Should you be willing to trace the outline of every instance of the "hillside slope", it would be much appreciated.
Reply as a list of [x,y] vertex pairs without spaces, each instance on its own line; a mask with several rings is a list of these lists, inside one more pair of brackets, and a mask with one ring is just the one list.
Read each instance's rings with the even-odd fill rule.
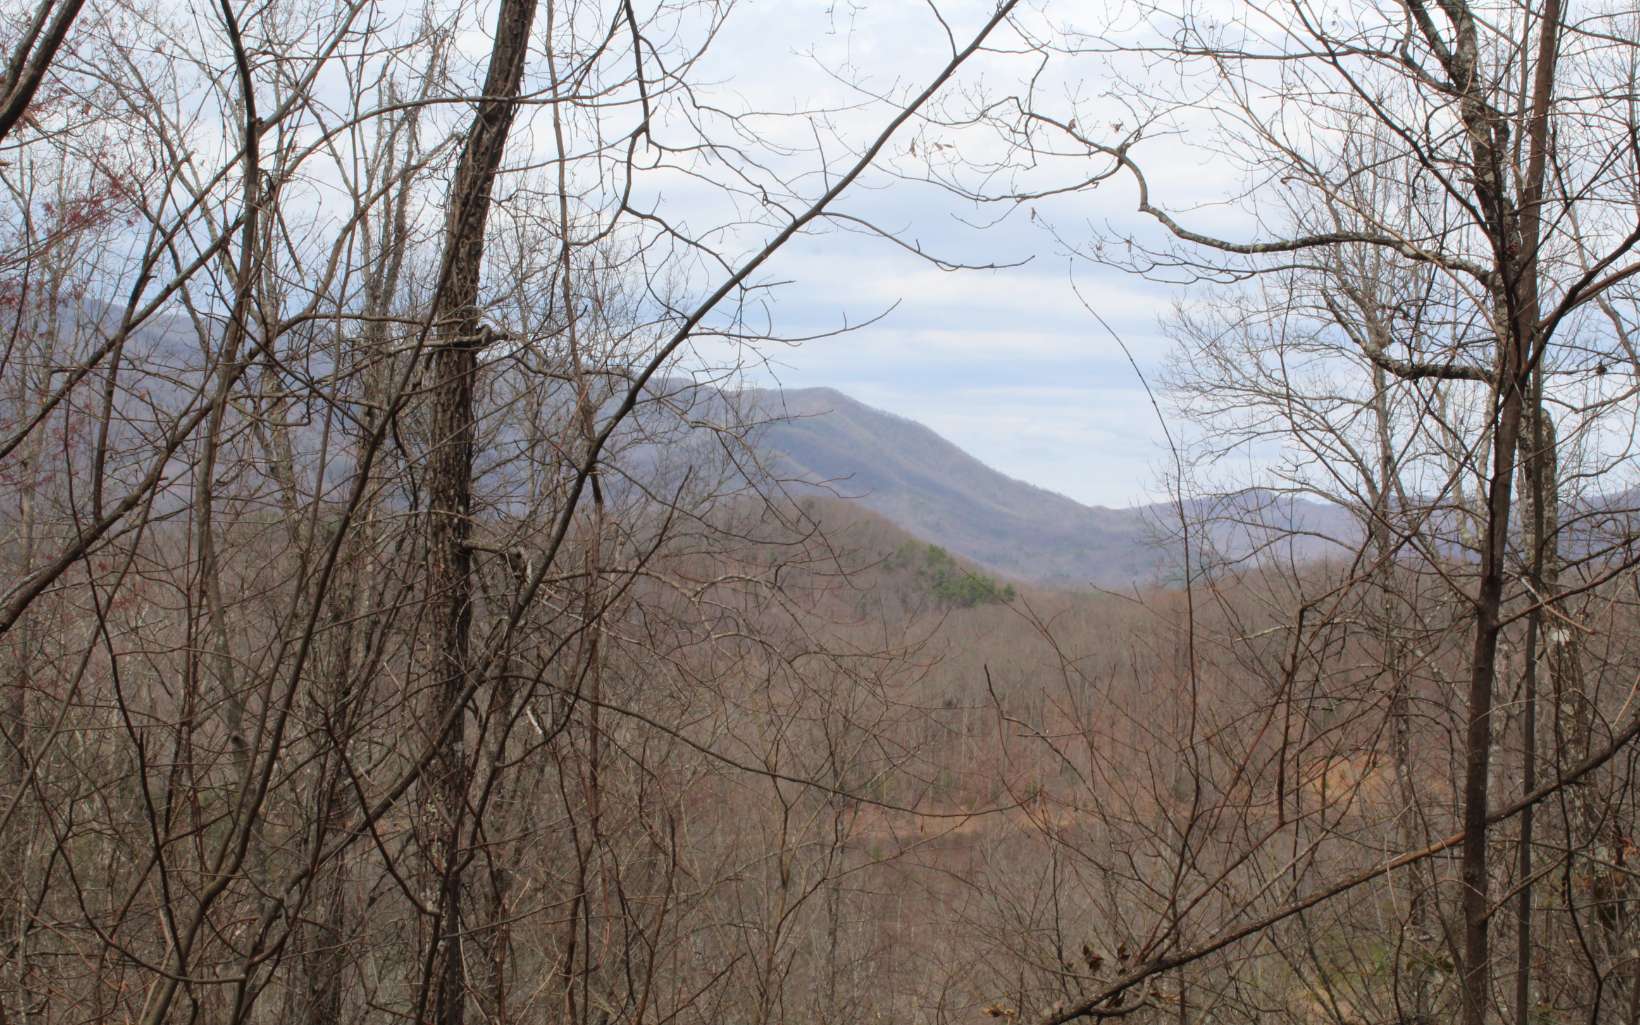
[[1116,585],[1153,578],[1162,562],[1154,533],[1143,512],[1092,508],[994,470],[923,425],[865,405],[829,388],[755,393],[760,411],[772,420],[754,433],[751,443],[765,454],[769,471],[788,481],[817,486],[856,500],[905,529],[992,569],[1028,580],[1059,583]]
[[[1065,496],[1013,478],[991,468],[925,426],[859,402],[833,389],[743,392],[739,402],[762,422],[748,439],[763,455],[765,468],[792,489],[819,488],[854,499],[913,534],[939,544],[983,566],[1020,579],[1062,586],[1122,588],[1176,578],[1181,561],[1176,508],[1166,505],[1118,509],[1085,506]],[[1268,543],[1276,528],[1296,528],[1306,536],[1300,556],[1318,555],[1328,546],[1321,536],[1349,539],[1356,532],[1343,510],[1263,493],[1248,493],[1216,508],[1210,546],[1220,557],[1237,558]]]

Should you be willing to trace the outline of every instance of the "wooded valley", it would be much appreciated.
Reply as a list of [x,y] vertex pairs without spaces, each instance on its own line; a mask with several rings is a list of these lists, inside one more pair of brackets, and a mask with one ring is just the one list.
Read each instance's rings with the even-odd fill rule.
[[[767,4],[721,0],[4,0],[0,55],[0,1023],[552,1023],[583,1025],[947,1023],[1640,1023],[1640,473],[1640,12],[1631,4],[1469,0]],[[1138,514],[1089,507],[988,471],[930,432],[827,392],[779,397],[755,371],[893,314],[851,309],[829,328],[784,322],[804,246],[850,233],[967,281],[1017,264],[956,242],[883,197],[937,196],[981,235],[1023,222],[1086,307],[1085,334],[1125,353],[1160,427],[1167,501]],[[1167,352],[1136,353],[1088,276],[1166,290]],[[761,27],[814,6],[831,31],[771,40]],[[778,87],[803,62],[837,91],[793,98]]]

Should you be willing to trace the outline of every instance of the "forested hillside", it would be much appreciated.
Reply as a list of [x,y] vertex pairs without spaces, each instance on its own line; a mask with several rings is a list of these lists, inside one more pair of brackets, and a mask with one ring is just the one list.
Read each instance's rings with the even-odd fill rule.
[[[1631,3],[1280,0],[1267,4],[872,1],[820,5],[628,0],[4,0],[0,44],[0,1024],[810,1025],[1105,1022],[1341,1025],[1640,1022],[1640,522],[1640,190],[1640,20]],[[832,343],[831,383],[893,374],[950,403],[997,395],[1066,416],[1036,441],[1086,462],[1069,401],[1099,402],[1109,437],[1147,441],[1168,501],[1121,509],[1087,506],[830,387],[769,389],[791,360]]]

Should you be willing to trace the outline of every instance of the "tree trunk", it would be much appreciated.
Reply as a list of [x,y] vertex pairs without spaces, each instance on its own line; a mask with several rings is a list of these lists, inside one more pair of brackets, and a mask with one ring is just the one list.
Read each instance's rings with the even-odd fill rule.
[[1484,1025],[1491,998],[1489,917],[1488,812],[1493,703],[1512,494],[1528,388],[1541,340],[1538,285],[1541,199],[1548,147],[1547,114],[1553,87],[1560,15],[1560,0],[1549,0],[1543,10],[1527,135],[1528,160],[1512,203],[1504,177],[1505,157],[1501,148],[1509,134],[1499,112],[1488,103],[1478,72],[1476,23],[1467,5],[1444,3],[1457,31],[1450,64],[1454,84],[1464,90],[1460,102],[1483,220],[1496,253],[1496,313],[1495,414],[1485,542],[1475,603],[1475,644],[1471,663],[1463,797],[1462,906],[1464,927],[1463,1016],[1464,1025]]
[[445,727],[440,754],[431,779],[435,843],[434,870],[439,874],[437,947],[430,961],[433,1015],[438,1025],[462,1025],[464,1013],[461,835],[469,782],[462,709],[473,681],[470,653],[473,591],[470,547],[475,423],[473,389],[485,331],[476,305],[491,195],[517,106],[536,0],[501,0],[483,94],[460,157],[448,205],[441,283],[432,311],[434,339],[430,387],[432,445],[427,465],[428,598],[433,610],[434,687],[428,721],[434,731]]

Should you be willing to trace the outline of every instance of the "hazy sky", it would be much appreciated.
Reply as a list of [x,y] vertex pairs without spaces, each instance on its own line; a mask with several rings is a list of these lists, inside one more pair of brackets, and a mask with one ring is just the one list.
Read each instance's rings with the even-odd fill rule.
[[[1161,428],[1134,367],[1073,292],[1071,281],[1128,343],[1141,370],[1152,376],[1168,346],[1159,322],[1181,292],[1069,258],[1044,225],[1080,242],[1108,223],[1136,227],[1131,190],[1115,182],[1096,194],[1038,207],[1037,219],[1024,208],[980,231],[962,221],[993,221],[1005,211],[993,206],[982,210],[925,185],[894,183],[880,174],[843,201],[842,206],[950,258],[977,263],[1031,261],[1007,270],[944,272],[885,241],[842,231],[797,240],[778,258],[769,276],[794,280],[772,306],[777,329],[789,335],[821,331],[891,312],[877,323],[845,335],[762,352],[769,364],[748,374],[751,384],[774,377],[787,387],[831,386],[872,405],[923,422],[991,466],[1087,503],[1122,506],[1165,498],[1163,475],[1169,462]],[[926,81],[949,52],[926,7],[913,3],[861,4],[851,8],[799,0],[758,0],[739,9],[727,53],[744,53],[723,79],[757,106],[774,106],[769,97],[800,94],[814,102],[858,101],[832,75],[887,90]],[[885,120],[882,107],[837,118],[845,135],[861,140]],[[1170,157],[1164,181],[1207,175],[1205,160]],[[951,25],[958,38],[984,7],[977,5]],[[908,131],[891,145],[890,159],[903,158],[913,134]],[[1000,73],[995,63],[968,77]]]
[[781,266],[803,264],[804,288],[785,297],[776,309],[782,326],[819,329],[893,308],[882,320],[853,332],[770,353],[767,371],[787,387],[832,386],[870,404],[918,420],[997,469],[1088,503],[1121,506],[1161,496],[1162,432],[1138,374],[1117,345],[1082,306],[1070,284],[1074,272],[1078,289],[1125,339],[1142,371],[1153,377],[1167,344],[1157,322],[1169,303],[1168,290],[1052,254],[1050,238],[1019,230],[1004,235],[1012,253],[1043,252],[1029,265],[1008,270],[943,272],[880,243],[855,238],[807,240]]

